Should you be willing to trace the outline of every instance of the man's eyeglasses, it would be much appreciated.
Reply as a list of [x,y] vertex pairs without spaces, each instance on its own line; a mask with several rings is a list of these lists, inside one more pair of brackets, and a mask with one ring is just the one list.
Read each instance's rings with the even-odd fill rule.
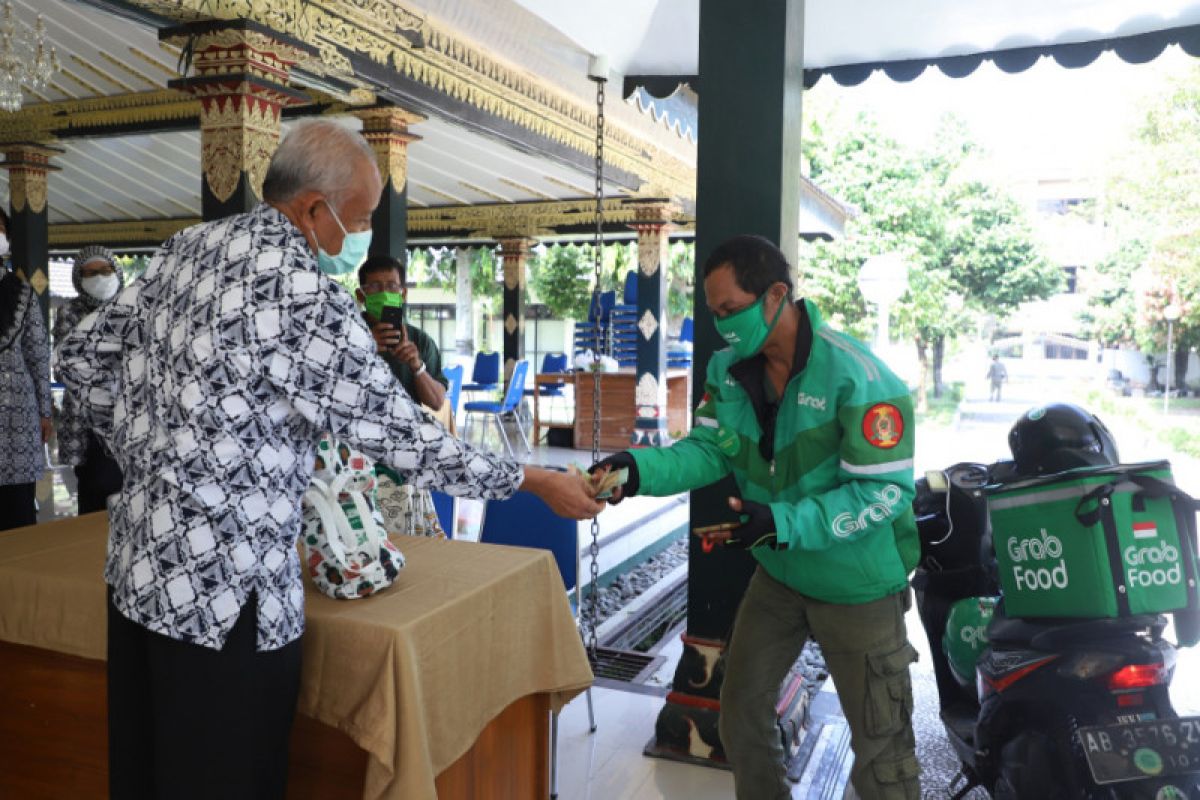
[[379,282],[381,281],[372,281],[361,284],[361,288],[364,294],[372,294],[382,292],[389,292],[398,293],[402,292],[403,288],[399,282],[393,281]]

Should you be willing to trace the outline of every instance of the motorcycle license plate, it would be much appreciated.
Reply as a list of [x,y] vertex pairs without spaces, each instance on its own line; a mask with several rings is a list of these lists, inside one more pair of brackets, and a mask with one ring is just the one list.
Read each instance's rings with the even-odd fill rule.
[[1094,780],[1099,784],[1104,784],[1200,771],[1200,717],[1191,717],[1078,728],[1078,733]]

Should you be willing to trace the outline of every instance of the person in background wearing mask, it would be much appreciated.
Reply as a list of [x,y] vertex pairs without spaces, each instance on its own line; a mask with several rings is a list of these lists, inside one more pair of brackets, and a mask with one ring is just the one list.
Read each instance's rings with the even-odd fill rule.
[[741,526],[706,538],[727,548],[747,549],[759,563],[740,606],[728,645],[718,732],[734,774],[738,800],[785,800],[791,796],[774,712],[779,688],[810,634],[820,645],[848,722],[855,758],[848,795],[870,800],[916,800],[920,795],[911,717],[913,702],[908,666],[917,656],[906,637],[904,614],[909,605],[908,578],[920,553],[913,513],[913,417],[908,387],[863,345],[826,325],[811,301],[794,302],[790,264],[774,244],[758,236],[738,236],[717,247],[704,265],[704,293],[718,330],[730,347],[711,356],[705,389],[690,435],[672,446],[618,453],[591,468],[629,468],[628,481],[609,502],[636,494],[667,496],[704,487],[732,473],[741,495],[728,501]]
[[[58,435],[58,463],[73,465],[78,487],[78,514],[84,514],[105,510],[107,498],[121,489],[122,477],[120,467],[97,436],[87,426],[79,410],[79,400],[69,391],[64,395]],[[53,342],[60,342],[83,318],[114,298],[124,285],[123,274],[111,251],[101,246],[89,246],[80,250],[73,264],[72,279],[78,296],[58,311],[52,333]]]
[[372,215],[383,189],[374,153],[362,135],[326,118],[296,122],[273,154],[262,189],[263,203],[248,212],[181,230],[160,247],[134,291],[125,291],[80,322],[57,347],[58,374],[82,402],[86,423],[107,442],[124,472],[124,486],[109,505],[107,654],[111,798],[284,798],[286,790],[289,735],[298,696],[305,612],[298,547],[304,493],[311,481],[315,445],[326,432],[406,476],[415,486],[481,498],[506,498],[521,488],[536,494],[561,516],[583,520],[602,510],[576,477],[507,461],[451,437],[399,389],[350,295],[332,277],[358,269],[369,249]]
[[0,531],[37,523],[35,485],[46,469],[45,445],[52,433],[49,370],[50,349],[41,310],[35,292],[8,267],[9,242],[8,237],[9,217],[0,209],[0,255],[5,263],[0,266]]
[[405,306],[407,302],[406,270],[404,264],[390,256],[379,255],[368,258],[358,269],[359,288],[355,296],[365,309],[364,317],[370,328],[380,354],[404,389],[412,397],[434,411],[439,410],[445,400],[448,381],[441,371],[441,354],[434,340],[420,329],[406,322],[403,332],[388,323],[380,322],[381,309],[385,306]]

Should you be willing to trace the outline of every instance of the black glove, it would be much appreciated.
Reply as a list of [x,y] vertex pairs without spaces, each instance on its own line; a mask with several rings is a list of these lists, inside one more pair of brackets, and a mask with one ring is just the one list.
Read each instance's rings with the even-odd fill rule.
[[592,465],[588,470],[589,474],[594,474],[598,471],[606,468],[613,470],[628,469],[627,481],[620,487],[622,499],[636,494],[640,484],[639,474],[637,464],[631,454],[623,450]]
[[740,518],[743,524],[730,531],[729,537],[724,543],[725,547],[731,549],[746,549],[762,546],[778,549],[786,549],[785,545],[781,545],[778,541],[773,514],[769,505],[741,499]]

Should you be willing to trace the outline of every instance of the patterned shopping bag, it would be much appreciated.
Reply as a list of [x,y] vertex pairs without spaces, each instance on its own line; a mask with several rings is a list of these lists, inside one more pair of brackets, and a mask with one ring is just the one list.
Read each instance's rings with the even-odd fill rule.
[[370,462],[365,456],[326,437],[319,443],[313,479],[304,497],[302,546],[306,568],[316,587],[326,595],[339,599],[353,599],[368,596],[390,585],[404,565],[403,553],[388,539],[379,511],[372,502],[377,483]]

